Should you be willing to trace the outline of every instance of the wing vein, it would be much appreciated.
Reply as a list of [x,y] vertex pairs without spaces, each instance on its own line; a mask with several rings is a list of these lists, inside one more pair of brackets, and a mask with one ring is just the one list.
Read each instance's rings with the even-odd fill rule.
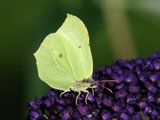
[[[66,51],[69,64],[71,68],[74,78],[76,78],[75,71],[74,73],[73,67],[71,63],[71,61],[68,55],[69,54],[67,49],[66,48],[65,44],[64,46],[64,41],[63,44]],[[61,35],[67,39],[65,40],[69,40],[69,39],[62,31],[61,34]]]

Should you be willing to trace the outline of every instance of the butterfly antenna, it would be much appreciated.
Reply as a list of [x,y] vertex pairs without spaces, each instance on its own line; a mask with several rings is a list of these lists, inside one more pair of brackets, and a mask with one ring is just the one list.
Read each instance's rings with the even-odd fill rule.
[[101,82],[105,83],[110,82],[117,82],[117,80],[97,80],[94,82],[98,83],[96,82]]
[[112,90],[108,88],[97,82],[94,84],[96,84],[106,89],[112,93],[113,94]]
[[108,88],[101,84],[100,83],[115,82],[117,81],[115,80],[98,80],[100,81],[95,81],[95,85],[96,84],[106,89],[112,93],[113,94],[112,90]]

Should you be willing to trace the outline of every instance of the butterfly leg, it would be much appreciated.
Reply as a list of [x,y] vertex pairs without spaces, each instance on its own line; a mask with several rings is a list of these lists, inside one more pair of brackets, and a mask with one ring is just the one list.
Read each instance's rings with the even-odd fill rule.
[[89,93],[89,91],[87,90],[83,90],[83,92],[87,93],[85,98],[85,102],[87,105],[87,100]]
[[50,120],[48,118],[44,113],[43,115],[46,120]]
[[97,88],[97,85],[92,85],[94,86],[88,87],[92,89],[92,93],[94,97],[94,88]]
[[90,88],[92,89],[92,93],[94,97],[94,88]]
[[60,97],[67,92],[70,92],[70,89],[69,89],[65,91],[60,94]]
[[77,97],[76,95],[76,99],[75,102],[77,106],[78,103],[78,99],[81,93],[81,91],[79,91]]

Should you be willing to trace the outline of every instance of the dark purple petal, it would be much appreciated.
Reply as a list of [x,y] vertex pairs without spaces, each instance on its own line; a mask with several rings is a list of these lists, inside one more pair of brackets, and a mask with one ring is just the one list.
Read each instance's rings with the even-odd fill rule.
[[148,98],[149,103],[150,102],[154,102],[155,101],[155,97],[153,95],[149,95]]
[[118,84],[115,88],[119,90],[120,89],[121,89],[126,85],[123,83],[119,83],[121,84]]
[[147,76],[146,78],[145,73],[141,73],[139,76],[139,80],[143,82],[145,82],[147,80]]
[[135,112],[135,110],[133,106],[128,105],[127,107],[126,107],[129,114],[134,114]]
[[104,106],[111,107],[113,104],[113,98],[109,96],[109,97],[104,98],[102,102],[104,105]]
[[72,108],[70,107],[65,110],[63,112],[62,116],[62,120],[66,120],[70,119],[73,112]]
[[92,93],[89,93],[88,98],[87,96],[88,101],[93,102],[95,101],[95,99]]
[[40,116],[40,114],[36,111],[31,111],[30,114],[30,118],[34,120],[38,119]]
[[145,85],[148,90],[153,93],[157,92],[157,87],[155,87],[152,83],[146,82]]
[[150,59],[146,59],[145,58],[144,63],[142,67],[143,70],[154,70],[154,67],[152,61]]
[[142,120],[142,115],[139,113],[135,113],[137,114],[133,115],[132,120]]
[[56,102],[62,105],[65,105],[65,100],[60,98],[56,98]]
[[138,93],[140,91],[140,87],[139,86],[129,85],[129,91],[132,93]]
[[154,67],[156,70],[160,70],[160,61],[156,60],[158,61],[154,61]]
[[139,65],[141,65],[143,63],[143,59],[139,58],[135,58],[137,59],[134,59],[134,64]]
[[155,82],[158,78],[158,74],[156,73],[154,73],[149,76],[149,77],[152,82]]
[[133,104],[136,102],[136,98],[134,96],[130,95],[131,96],[128,96],[126,101],[128,102],[126,103]]
[[151,114],[153,116],[157,116],[160,112],[158,114],[158,110],[154,109]]
[[94,109],[93,109],[91,113],[94,117],[98,117],[98,116],[100,113],[100,109],[96,108]]
[[160,96],[158,96],[156,102],[159,106],[160,104]]
[[110,67],[106,67],[105,69],[104,67],[105,73],[106,74],[111,75],[112,73],[112,71]]
[[[56,120],[56,116],[52,114],[51,116],[50,114],[50,120]],[[48,120],[48,119],[47,118],[47,120]]]
[[81,118],[81,115],[79,111],[75,111],[72,115],[75,120],[77,119],[78,120]]
[[50,107],[51,105],[51,103],[49,99],[47,99],[43,101],[43,103],[46,107]]
[[105,110],[103,110],[101,114],[102,120],[110,120],[111,118],[111,113],[109,111]]
[[131,70],[133,67],[131,64],[131,62],[126,60],[126,61],[121,62],[122,67],[127,68]]
[[144,108],[148,105],[146,101],[147,101],[145,98],[144,100],[140,100],[138,103],[139,108]]
[[52,90],[48,92],[48,96],[51,97],[55,97],[56,96],[56,92]]
[[138,66],[136,66],[134,70],[139,76],[142,72],[141,68]]
[[60,112],[60,113],[64,110],[63,106],[59,105],[56,107],[56,112]]
[[129,116],[125,113],[121,113],[120,118],[123,120],[129,120]]
[[120,112],[122,108],[122,105],[119,103],[115,103],[112,107],[112,109],[116,112]]
[[113,113],[112,118],[112,120],[119,120],[121,114],[119,113],[115,113],[117,112]]
[[150,114],[152,112],[152,108],[148,106],[147,106],[144,111],[145,113]]
[[88,114],[89,112],[89,107],[85,104],[79,104],[78,103],[77,108],[81,114],[82,115],[84,116]]
[[136,84],[137,83],[137,79],[136,75],[131,72],[126,72],[125,82],[128,83]]
[[115,95],[116,99],[120,98],[124,98],[127,94],[127,92],[123,90],[119,90],[119,91],[115,93]]
[[39,105],[38,107],[35,100],[31,100],[29,103],[29,105],[32,109],[36,109],[35,110],[39,108]]
[[160,52],[159,51],[152,53],[150,56],[150,58],[155,59],[155,58],[159,58],[160,56]]
[[116,73],[112,73],[111,78],[114,80],[119,80],[120,75],[119,75]]

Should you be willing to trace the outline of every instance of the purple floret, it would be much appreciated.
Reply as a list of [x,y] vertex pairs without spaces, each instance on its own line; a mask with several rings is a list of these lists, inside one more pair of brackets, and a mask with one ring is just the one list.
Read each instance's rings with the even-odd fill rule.
[[[160,120],[160,52],[156,52],[145,58],[138,58],[130,60],[118,60],[113,64],[102,68],[93,73],[93,79],[101,85],[94,89],[94,95],[91,89],[88,89],[90,93],[89,94],[87,100],[87,105],[85,102],[86,93],[81,94],[78,99],[78,104],[75,103],[76,97],[79,93],[73,91],[65,93],[60,97],[62,91],[56,90],[49,90],[48,94],[30,101],[28,104],[29,108],[29,113],[27,119],[30,120],[142,120],[142,113],[143,117],[147,117],[151,120]],[[106,82],[103,80],[112,80],[116,80],[113,82]],[[109,89],[113,92],[111,92],[105,88]]]

